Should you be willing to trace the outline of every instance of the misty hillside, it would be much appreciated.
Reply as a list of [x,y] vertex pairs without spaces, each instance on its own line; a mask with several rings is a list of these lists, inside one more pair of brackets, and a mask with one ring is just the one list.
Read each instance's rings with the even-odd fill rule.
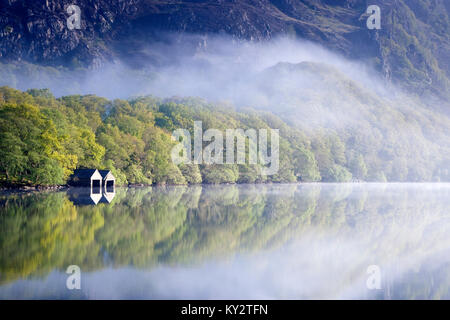
[[[206,0],[188,1],[120,0],[112,1],[96,0],[92,1],[82,0],[0,0],[0,50],[1,62],[14,64],[20,61],[27,61],[33,64],[71,67],[98,67],[107,62],[125,60],[138,67],[140,58],[157,65],[162,62],[141,49],[156,41],[164,41],[166,32],[177,34],[181,39],[185,33],[199,35],[194,46],[206,46],[209,34],[228,34],[235,39],[250,40],[268,40],[280,35],[287,35],[312,41],[352,59],[364,61],[375,68],[384,78],[421,95],[433,95],[449,99],[450,55],[450,22],[449,18],[450,4],[445,0],[378,0],[369,2],[364,0]],[[67,14],[65,10],[69,4],[78,4],[82,11],[81,30],[71,30],[66,27]],[[369,3],[381,6],[381,30],[368,30],[366,26],[366,10]]]
[[[449,34],[448,3],[440,0],[378,1],[382,11],[382,30],[367,30],[366,1],[297,0],[175,1],[132,0],[128,1],[78,1],[83,16],[80,30],[69,30],[65,25],[67,1],[50,1],[1,0],[0,87],[0,144],[0,184],[64,184],[75,168],[95,167],[112,169],[120,184],[243,183],[247,182],[450,181],[450,139]],[[280,173],[269,177],[261,175],[261,166],[177,166],[170,161],[171,133],[178,128],[192,129],[196,120],[202,120],[207,128],[280,128]]]
[[[419,99],[413,99],[401,93],[377,92],[371,87],[364,87],[350,79],[334,68],[323,64],[303,62],[298,64],[280,63],[264,71],[259,77],[260,94],[263,109],[272,110],[289,124],[305,132],[307,136],[337,136],[345,147],[347,164],[351,162],[352,157],[362,155],[371,169],[383,163],[383,172],[389,176],[388,180],[411,180],[414,171],[426,163],[430,164],[437,160],[441,164],[437,166],[443,171],[450,167],[450,122],[448,118],[423,106]],[[321,157],[316,153],[316,159],[320,161]]]
[[[398,109],[381,101],[364,115],[353,112],[350,105],[340,111],[355,116],[344,126],[338,126],[339,119],[324,126],[315,124],[305,111],[292,109],[281,118],[270,112],[247,108],[237,109],[229,103],[216,104],[197,98],[182,98],[162,99],[149,96],[112,101],[92,95],[73,95],[55,99],[49,90],[30,90],[24,92],[0,86],[0,185],[42,185],[65,184],[75,168],[104,168],[112,171],[119,185],[130,184],[258,183],[265,182],[339,182],[362,181],[384,182],[389,181],[450,181],[450,153],[448,132],[449,120],[426,110],[416,111]],[[174,164],[171,159],[171,150],[174,145],[170,133],[179,128],[189,129],[192,139],[194,121],[202,121],[204,130],[215,128],[224,131],[230,128],[276,128],[280,130],[279,157],[279,170],[274,175],[263,175],[261,164],[200,164]],[[350,82],[342,80],[349,89],[340,96],[350,98],[353,107],[360,111],[367,101],[362,100],[365,93]],[[277,69],[293,68],[306,69],[323,67],[308,64],[297,66],[282,65]],[[309,109],[312,114],[321,112],[320,105],[317,110]],[[230,150],[224,146],[224,155]]]

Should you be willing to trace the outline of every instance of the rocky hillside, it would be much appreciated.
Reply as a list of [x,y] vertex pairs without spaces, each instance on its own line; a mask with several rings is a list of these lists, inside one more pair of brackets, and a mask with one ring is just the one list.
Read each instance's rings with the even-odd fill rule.
[[[420,94],[432,94],[449,99],[450,56],[450,1],[442,0],[250,0],[111,0],[0,0],[0,54],[3,62],[14,63],[23,60],[33,63],[76,67],[83,66],[96,67],[106,61],[124,57],[133,58],[142,45],[157,40],[164,40],[166,32],[200,34],[199,43],[206,41],[204,35],[211,33],[229,34],[238,39],[257,40],[269,39],[281,34],[286,34],[314,41],[349,57],[366,61],[375,67],[384,77]],[[366,11],[369,4],[378,4],[381,9],[381,30],[369,30],[366,25],[367,16]],[[69,15],[66,10],[70,4],[77,4],[81,9],[81,29],[69,30],[65,22]]]

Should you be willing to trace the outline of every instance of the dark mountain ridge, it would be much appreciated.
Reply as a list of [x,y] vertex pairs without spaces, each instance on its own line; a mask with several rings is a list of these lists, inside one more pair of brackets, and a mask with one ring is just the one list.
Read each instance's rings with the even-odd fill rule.
[[[268,40],[280,35],[288,35],[313,41],[353,59],[365,61],[373,66],[389,81],[393,81],[414,92],[423,95],[431,94],[448,100],[450,69],[448,62],[450,57],[449,19],[450,5],[446,0],[379,0],[375,1],[355,0],[221,0],[158,1],[154,0],[118,0],[114,1],[94,0],[0,0],[0,56],[3,62],[14,63],[24,60],[32,63],[55,66],[88,67],[94,68],[109,60],[133,58],[143,45],[162,40],[167,32],[174,33],[181,37],[186,33],[199,35],[197,45],[203,45],[210,33],[231,35],[234,39],[255,41]],[[366,25],[367,18],[366,9],[371,3],[381,7],[381,30],[369,30]],[[69,16],[65,9],[72,4],[78,5],[81,10],[81,29],[68,30],[66,21]]]

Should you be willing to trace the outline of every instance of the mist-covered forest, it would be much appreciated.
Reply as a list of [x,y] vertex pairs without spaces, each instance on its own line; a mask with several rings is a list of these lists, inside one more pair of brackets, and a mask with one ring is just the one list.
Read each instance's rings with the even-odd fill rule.
[[[450,24],[450,0],[133,0],[0,0],[0,299],[393,299],[450,299]],[[76,188],[76,169],[111,170],[117,187],[111,186],[109,173],[102,173],[106,186],[91,183],[91,188]],[[176,162],[185,155],[181,145],[191,143],[190,163]]]
[[[231,102],[214,103],[198,98],[175,98],[165,99],[149,96],[110,100],[92,95],[75,95],[56,98],[47,89],[33,89],[23,92],[3,86],[0,91],[0,180],[3,185],[64,185],[75,168],[111,169],[119,185],[136,184],[252,183],[259,182],[307,182],[314,181],[333,182],[368,181],[449,181],[448,132],[450,125],[447,119],[427,110],[394,108],[375,99],[371,100],[372,109],[365,110],[364,121],[359,120],[341,127],[337,126],[315,124],[309,120],[302,125],[302,117],[292,111],[280,112],[280,117],[269,111],[246,108],[235,108]],[[217,165],[173,164],[171,158],[171,150],[175,142],[170,138],[174,129],[184,128],[193,131],[193,121],[203,121],[203,131],[212,128],[223,130],[233,128],[275,128],[280,130],[280,162],[278,174],[262,176],[260,165],[238,164]],[[351,105],[355,111],[363,100],[373,98],[360,95],[359,88],[350,82],[343,82],[354,95]],[[333,108],[333,97],[325,96],[328,101],[327,107]],[[339,111],[331,121],[339,124]],[[352,114],[347,113],[343,119],[351,119]],[[341,99],[339,105],[347,103]]]

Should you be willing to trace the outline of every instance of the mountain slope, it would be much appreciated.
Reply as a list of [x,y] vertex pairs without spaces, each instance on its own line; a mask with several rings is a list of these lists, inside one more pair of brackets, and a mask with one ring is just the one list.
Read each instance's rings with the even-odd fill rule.
[[[258,94],[265,103],[261,108],[274,111],[278,116],[289,124],[301,130],[314,141],[316,137],[338,137],[345,150],[345,161],[340,163],[335,157],[334,162],[351,168],[355,157],[362,156],[370,172],[383,172],[389,181],[414,180],[416,175],[430,175],[424,180],[432,180],[432,172],[422,169],[437,161],[436,172],[447,172],[450,167],[450,119],[438,112],[434,112],[425,107],[418,99],[413,99],[401,93],[391,95],[378,93],[371,88],[362,86],[347,77],[335,68],[322,64],[305,62],[297,64],[280,63],[262,72],[259,76]],[[320,168],[329,167],[329,159],[321,159],[320,150],[322,143],[313,144],[313,148]],[[326,176],[325,172],[321,171],[322,176]]]
[[[386,0],[382,1],[346,0],[341,1],[327,0],[200,0],[193,1],[119,0],[111,2],[100,0],[89,1],[83,0],[76,1],[82,11],[81,30],[70,30],[65,26],[68,15],[65,10],[72,0],[57,1],[53,0],[1,0],[0,19],[0,55],[3,61],[15,62],[21,60],[42,64],[78,66],[97,66],[112,59],[132,59],[142,46],[157,40],[164,40],[165,32],[205,34],[214,33],[230,34],[237,39],[266,40],[281,34],[288,34],[319,43],[348,57],[362,60],[374,66],[387,80],[391,80],[416,93],[449,99],[450,56],[450,6],[447,0]],[[381,30],[367,30],[365,10],[370,3],[381,6]],[[204,37],[198,37],[198,45],[205,41]]]

